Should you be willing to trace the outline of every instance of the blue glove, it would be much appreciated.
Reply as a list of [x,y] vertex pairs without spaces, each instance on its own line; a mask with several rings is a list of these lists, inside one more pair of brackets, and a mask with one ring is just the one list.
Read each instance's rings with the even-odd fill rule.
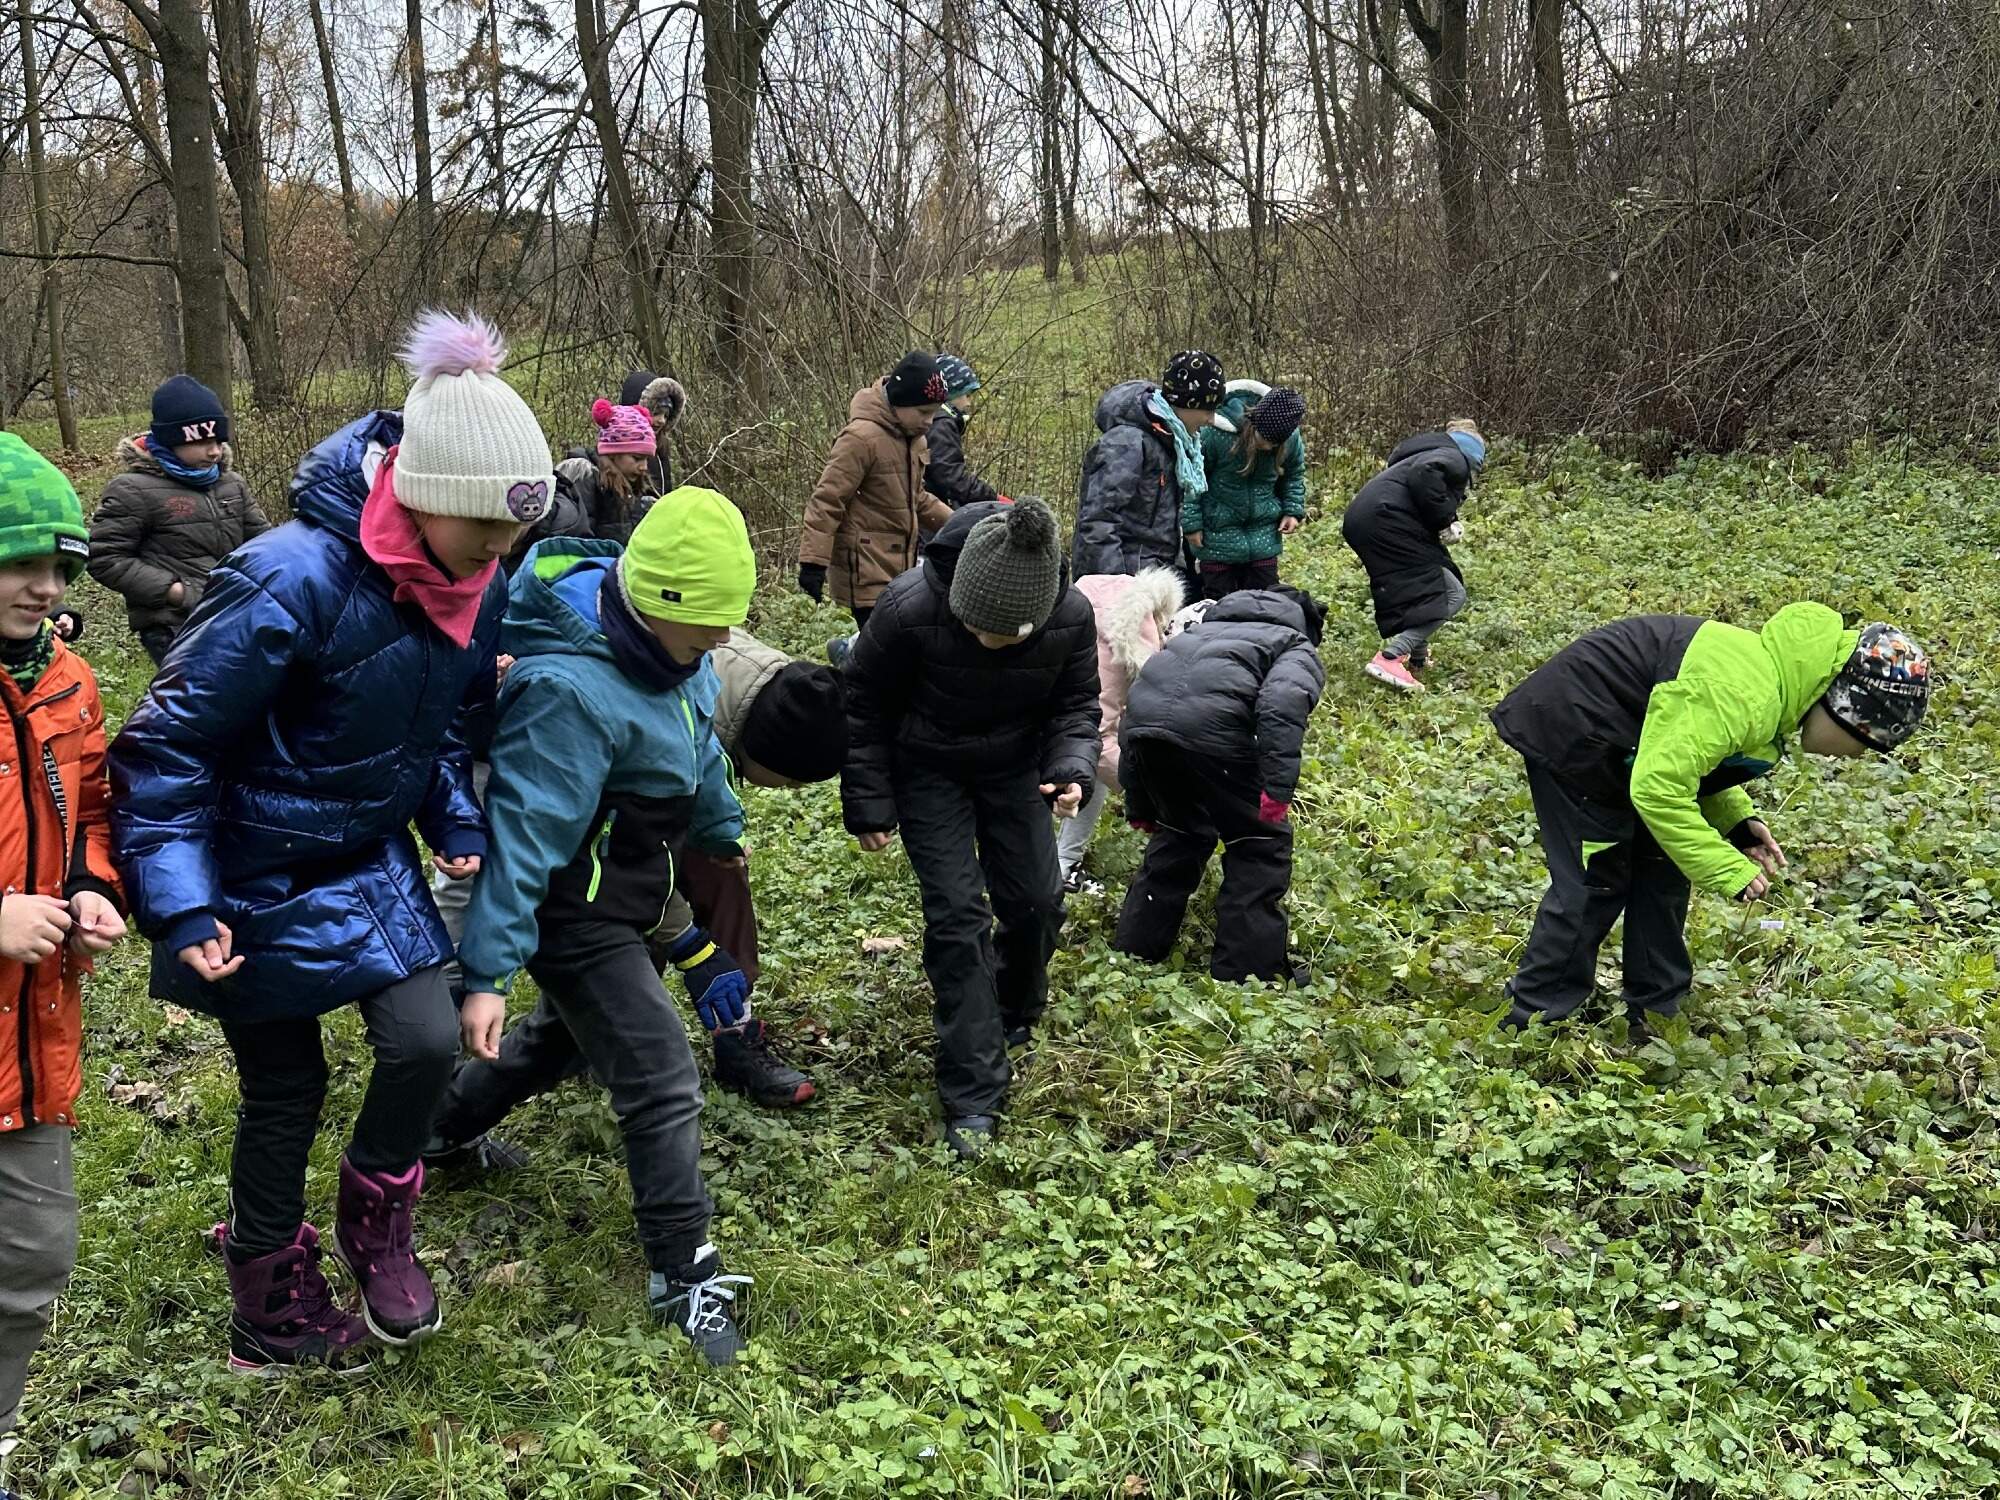
[[750,981],[733,958],[715,944],[704,928],[692,927],[670,949],[669,958],[682,977],[702,1023],[712,1032],[741,1025],[749,1014]]

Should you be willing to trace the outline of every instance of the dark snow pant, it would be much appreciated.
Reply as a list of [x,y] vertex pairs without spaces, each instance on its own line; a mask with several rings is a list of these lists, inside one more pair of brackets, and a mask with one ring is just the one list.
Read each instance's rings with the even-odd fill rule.
[[874,606],[857,606],[850,606],[850,612],[855,624],[857,633],[865,628],[869,619],[873,612]]
[[[304,1219],[307,1164],[329,1081],[318,1016],[257,1022],[221,1022],[239,1074],[240,1105],[231,1168],[230,1242],[246,1258],[273,1253],[292,1244]],[[362,1172],[399,1175],[414,1166],[429,1137],[429,1121],[448,1086],[459,1050],[458,1017],[443,965],[423,970],[358,1003],[375,1062],[347,1152],[348,1160]]]
[[1625,921],[1623,998],[1629,1014],[1673,1015],[1692,982],[1692,965],[1683,932],[1690,902],[1690,884],[1631,807],[1609,807],[1583,798],[1543,767],[1530,760],[1526,769],[1549,874],[1549,888],[1542,898],[1517,973],[1506,988],[1513,1002],[1508,1024],[1521,1025],[1537,1016],[1557,1020],[1577,1010],[1594,992],[1598,951],[1622,912]]
[[141,644],[156,668],[161,664],[177,637],[177,632],[171,628],[160,626],[140,628],[136,633]]
[[701,1083],[682,1020],[638,929],[611,923],[569,922],[528,966],[542,993],[535,1009],[506,1032],[497,1061],[472,1060],[458,1070],[436,1123],[438,1137],[453,1143],[469,1141],[494,1128],[514,1107],[562,1083],[580,1057],[606,1089],[623,1136],[639,1237],[652,1269],[671,1274],[690,1263],[706,1239],[712,1206],[699,1170]]
[[983,776],[907,762],[897,767],[895,792],[900,834],[921,889],[925,926],[923,962],[934,996],[938,1090],[947,1116],[991,1115],[1003,1108],[1011,1080],[1005,1035],[1010,1028],[1037,1023],[1047,1004],[1047,964],[1054,950],[1064,914],[1049,806],[1038,790],[1038,772],[1032,768]]
[[1128,816],[1154,824],[1140,871],[1126,894],[1113,943],[1115,949],[1155,963],[1166,959],[1177,939],[1189,904],[1219,840],[1222,846],[1222,884],[1216,900],[1211,974],[1223,982],[1289,979],[1288,930],[1283,904],[1290,885],[1293,839],[1291,824],[1271,825],[1259,820],[1260,789],[1250,768],[1216,766],[1164,741],[1127,740],[1120,759]]
[[1218,600],[1236,591],[1274,589],[1279,583],[1278,558],[1273,557],[1237,564],[1201,562],[1199,573],[1200,595],[1203,599]]
[[0,1132],[0,1438],[14,1429],[31,1357],[41,1342],[50,1320],[51,1308],[67,1282],[77,1254],[79,1213],[72,1172],[72,1128],[63,1125],[39,1124]]

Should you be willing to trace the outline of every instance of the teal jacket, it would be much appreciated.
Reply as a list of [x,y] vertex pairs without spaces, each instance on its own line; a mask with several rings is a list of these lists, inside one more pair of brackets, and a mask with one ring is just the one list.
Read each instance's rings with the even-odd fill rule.
[[[1199,438],[1208,484],[1206,494],[1183,501],[1181,520],[1183,535],[1202,534],[1203,540],[1195,555],[1203,562],[1238,564],[1278,557],[1284,550],[1277,523],[1286,516],[1304,519],[1306,502],[1306,453],[1300,433],[1293,431],[1279,450],[1260,455],[1246,475],[1233,451],[1238,435],[1217,425],[1200,430]],[[1216,415],[1239,429],[1247,424],[1247,414],[1258,398],[1252,392],[1239,392],[1227,399]]]
[[558,935],[571,922],[611,922],[647,931],[658,924],[673,891],[675,853],[687,844],[713,851],[731,851],[743,834],[743,811],[729,783],[729,763],[712,730],[720,682],[709,661],[676,687],[661,692],[642,685],[622,671],[598,622],[598,593],[620,552],[615,543],[554,537],[531,548],[513,581],[498,649],[517,658],[501,691],[485,808],[491,828],[489,850],[473,891],[460,953],[469,992],[502,991],[538,950],[538,926]]

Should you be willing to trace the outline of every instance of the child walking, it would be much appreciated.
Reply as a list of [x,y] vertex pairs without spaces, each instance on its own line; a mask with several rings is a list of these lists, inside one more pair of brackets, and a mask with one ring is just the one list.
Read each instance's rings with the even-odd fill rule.
[[557,468],[557,476],[588,518],[588,534],[624,546],[656,495],[649,470],[658,448],[651,414],[643,406],[614,404],[600,397],[593,405],[590,417],[600,433],[594,446],[579,457],[566,458]]
[[1218,599],[1239,589],[1276,588],[1283,538],[1298,530],[1306,514],[1305,451],[1299,432],[1305,406],[1297,390],[1236,381],[1212,424],[1199,431],[1207,488],[1183,501],[1180,524],[1197,561],[1201,596]]
[[8,1001],[0,1010],[0,1209],[7,1227],[0,1262],[0,1441],[15,1427],[28,1366],[75,1261],[79,1217],[72,1170],[73,1107],[81,1085],[81,977],[125,933],[120,887],[110,858],[103,709],[90,667],[58,639],[47,619],[88,558],[87,532],[79,499],[65,477],[14,433],[0,433],[0,688],[17,750],[0,772],[0,992]]
[[976,504],[954,514],[925,551],[925,565],[892,582],[845,666],[851,739],[842,788],[845,825],[867,851],[886,849],[899,829],[922,892],[925,970],[933,990],[937,1036],[936,1070],[949,1143],[962,1156],[975,1156],[993,1134],[1011,1082],[1008,1046],[1024,1044],[1047,1004],[1047,966],[1064,915],[1049,811],[1072,818],[1091,794],[1099,751],[1095,628],[1089,602],[1066,583],[1055,519],[1045,503]]
[[1120,733],[1132,680],[1164,641],[1169,625],[1182,603],[1181,574],[1170,568],[1150,567],[1135,575],[1093,575],[1078,579],[1075,586],[1092,605],[1095,617],[1099,684],[1100,744],[1093,790],[1076,817],[1062,822],[1058,830],[1058,863],[1065,894],[1076,894],[1085,888],[1083,862],[1092,843],[1101,812],[1119,775]]
[[973,414],[973,395],[983,387],[971,364],[955,355],[939,355],[938,364],[945,383],[946,401],[928,427],[928,459],[925,475],[926,489],[953,509],[1002,498],[995,489],[968,466],[964,454],[964,434]]
[[1675,1014],[1693,979],[1684,930],[1692,887],[1745,901],[1761,897],[1785,865],[1785,857],[1744,787],[1774,769],[1791,741],[1808,754],[1836,757],[1892,752],[1916,731],[1926,711],[1930,668],[1923,650],[1898,627],[1879,623],[1848,631],[1835,610],[1806,601],[1781,608],[1759,632],[1689,616],[1644,615],[1601,626],[1571,644],[1525,678],[1490,715],[1501,739],[1522,754],[1550,877],[1517,972],[1508,985],[1510,1028],[1569,1016],[1594,993],[1598,950],[1621,914],[1624,918],[1624,1001],[1632,1040],[1646,1040],[1650,1022]]
[[1325,613],[1309,594],[1282,589],[1238,591],[1211,605],[1199,622],[1177,634],[1147,663],[1132,686],[1123,733],[1122,777],[1128,818],[1150,837],[1142,865],[1121,910],[1113,948],[1151,962],[1164,961],[1178,937],[1187,908],[1219,840],[1222,846],[1222,884],[1216,900],[1212,976],[1221,982],[1307,980],[1291,963],[1284,901],[1290,885],[1293,841],[1290,810],[1299,777],[1307,724],[1326,682],[1316,651]]
[[[116,854],[142,928],[153,940],[152,994],[217,1016],[236,1063],[241,1093],[223,1248],[232,1297],[231,1366],[245,1370],[358,1362],[366,1334],[398,1345],[436,1332],[438,1300],[413,1248],[412,1213],[424,1183],[419,1155],[454,1066],[460,1029],[444,971],[452,946],[430,897],[410,823],[415,820],[441,869],[463,879],[477,872],[487,839],[455,721],[492,697],[504,590],[499,565],[522,525],[539,518],[552,493],[548,445],[531,411],[499,375],[505,344],[484,321],[427,313],[412,330],[403,355],[415,379],[402,414],[377,412],[328,439],[302,463],[291,489],[296,518],[230,558],[110,752]],[[375,1065],[340,1168],[333,1247],[361,1287],[361,1319],[336,1304],[320,1268],[321,1236],[305,1218],[306,1168],[328,1081],[319,1017],[349,1004],[361,1009]]]
[[[756,578],[743,517],[717,492],[682,486],[648,511],[624,552],[604,541],[556,539],[538,544],[514,580],[502,645],[516,659],[503,690],[486,805],[494,828],[491,863],[475,885],[460,955],[465,971],[464,1033],[474,1060],[457,1073],[436,1123],[444,1142],[481,1139],[517,1104],[558,1084],[580,1058],[608,1092],[623,1134],[638,1232],[651,1270],[649,1298],[654,1315],[677,1326],[712,1364],[733,1363],[743,1344],[729,1306],[746,1277],[727,1275],[708,1235],[712,1207],[699,1170],[701,1079],[682,1024],[648,949],[688,846],[724,857],[741,856],[742,817],[712,725],[719,685],[707,657],[746,616]],[[749,984],[740,967],[699,926],[668,932],[664,946],[705,1023],[713,1028],[747,1021]],[[524,967],[541,989],[537,1007],[503,1038],[505,991]]]
[[1094,418],[1102,435],[1087,452],[1080,477],[1077,526],[1071,551],[1074,575],[1135,574],[1147,566],[1182,567],[1182,510],[1205,490],[1207,479],[1197,433],[1210,422],[1226,395],[1224,370],[1217,357],[1203,350],[1183,350],[1172,356],[1158,384],[1134,380],[1113,387],[1099,400]]
[[108,481],[91,522],[90,573],[99,583],[124,597],[132,629],[156,667],[203,595],[211,570],[245,542],[269,529],[269,521],[231,464],[230,421],[215,392],[183,373],[163,382],[152,395],[152,428],[121,441],[116,452],[125,470]]
[[1453,433],[1448,444],[1418,448],[1369,479],[1346,509],[1342,536],[1368,572],[1377,626],[1384,644],[1365,668],[1368,675],[1402,692],[1421,692],[1424,685],[1412,674],[1429,666],[1429,641],[1439,628],[1464,610],[1467,598],[1462,575],[1447,546],[1474,471],[1484,462],[1484,445],[1474,434]]

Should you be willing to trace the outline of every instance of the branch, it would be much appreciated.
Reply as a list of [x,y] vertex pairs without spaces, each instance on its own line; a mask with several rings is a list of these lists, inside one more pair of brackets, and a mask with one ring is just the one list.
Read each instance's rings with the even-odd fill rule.
[[[1439,26],[1431,23],[1424,14],[1420,0],[1403,0],[1403,9],[1414,34],[1428,55],[1435,61],[1442,54],[1443,44]],[[1373,0],[1371,0],[1371,17],[1373,8]]]
[[[1382,34],[1377,0],[1368,0],[1365,7],[1373,49],[1372,53],[1361,53],[1359,46],[1355,47],[1357,54],[1367,56],[1398,96],[1434,128],[1442,128],[1444,124],[1442,112],[1412,89],[1401,77],[1389,59]],[[1329,29],[1327,34],[1345,42]]]
[[35,261],[48,264],[87,260],[141,267],[159,267],[178,270],[177,261],[159,257],[128,255],[102,251],[70,250],[43,255],[35,251],[0,248],[0,258]]

